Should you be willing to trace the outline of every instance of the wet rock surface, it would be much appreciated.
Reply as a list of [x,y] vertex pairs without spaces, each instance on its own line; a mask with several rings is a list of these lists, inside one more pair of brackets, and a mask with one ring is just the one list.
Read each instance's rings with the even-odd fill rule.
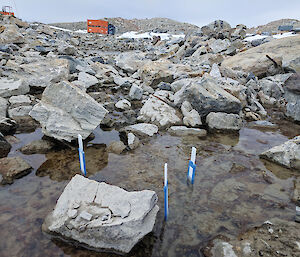
[[139,241],[146,235],[152,231],[159,208],[156,204],[158,199],[155,192],[147,190],[136,192],[128,192],[118,187],[90,180],[77,174],[68,184],[59,198],[53,212],[48,215],[43,224],[43,230],[49,233],[54,233],[59,235],[66,239],[72,239],[90,248],[124,253],[128,253],[134,246]]
[[21,177],[26,175],[31,172],[32,168],[26,161],[19,157],[8,157],[0,159],[0,172],[2,176],[2,183],[8,183],[8,184],[12,183],[14,179],[21,178]]

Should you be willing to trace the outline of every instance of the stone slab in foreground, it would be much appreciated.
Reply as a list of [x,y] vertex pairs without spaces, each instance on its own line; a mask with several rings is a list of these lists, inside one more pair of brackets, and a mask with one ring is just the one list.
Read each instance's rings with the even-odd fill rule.
[[83,246],[97,250],[109,251],[121,253],[127,253],[146,235],[152,231],[159,208],[156,204],[158,199],[156,193],[153,191],[146,190],[134,192],[128,192],[121,188],[87,179],[80,175],[76,175],[69,183],[58,200],[54,210],[46,218],[43,225],[43,231],[63,238],[64,239],[75,240]]
[[82,135],[83,139],[87,138],[91,133],[102,121],[108,111],[104,107],[83,91],[67,82],[62,82],[57,84],[53,84],[47,87],[43,93],[41,102],[34,106],[29,115],[39,122],[42,126],[45,135],[61,140],[65,140],[69,142],[77,138],[78,134]]

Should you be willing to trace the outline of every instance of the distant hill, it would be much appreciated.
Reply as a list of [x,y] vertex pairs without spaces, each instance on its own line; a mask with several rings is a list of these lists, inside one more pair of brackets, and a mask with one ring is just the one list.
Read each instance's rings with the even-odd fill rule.
[[[107,20],[117,28],[117,33],[122,33],[130,31],[148,31],[159,32],[180,33],[185,33],[185,34],[189,31],[193,30],[197,30],[200,28],[192,24],[179,22],[171,19],[165,18],[138,19],[131,19],[131,20],[118,17],[116,18],[98,18],[100,19]],[[73,30],[86,29],[86,21],[82,22],[64,23],[53,23],[49,25],[51,25],[68,29]]]
[[275,33],[279,33],[278,28],[281,25],[293,25],[296,27],[300,27],[300,21],[296,19],[281,19],[279,20],[273,21],[268,23],[264,25],[261,25],[257,27],[251,28],[247,30],[247,33],[255,33],[259,31],[264,32]]

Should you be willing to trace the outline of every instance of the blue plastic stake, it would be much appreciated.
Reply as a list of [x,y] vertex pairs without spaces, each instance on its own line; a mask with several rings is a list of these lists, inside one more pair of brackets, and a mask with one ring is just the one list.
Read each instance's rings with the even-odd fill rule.
[[187,176],[187,180],[192,184],[194,184],[194,180],[196,167],[195,161],[196,157],[196,148],[194,147],[192,147],[191,160],[189,162]]
[[80,169],[84,176],[86,176],[86,169],[85,158],[85,154],[83,150],[83,146],[82,137],[79,133],[78,136],[78,141],[79,147],[78,149],[79,153]]
[[167,170],[167,163],[165,163],[164,172],[164,202],[165,220],[169,219],[168,218],[168,212],[169,214],[168,205],[168,187]]

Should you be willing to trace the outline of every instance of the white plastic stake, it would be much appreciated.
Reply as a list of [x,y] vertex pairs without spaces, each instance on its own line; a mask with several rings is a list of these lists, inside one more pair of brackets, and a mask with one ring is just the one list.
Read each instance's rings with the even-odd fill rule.
[[168,218],[168,187],[167,170],[167,163],[165,163],[164,170],[164,206],[165,216],[165,220],[169,219]]
[[167,186],[167,163],[165,163],[164,170],[164,186]]
[[85,158],[85,157],[83,149],[83,142],[82,137],[79,133],[78,135],[78,143],[79,147],[78,149],[79,153],[80,167],[81,172],[86,176]]
[[[192,147],[191,157],[191,161],[194,165],[195,164],[196,154],[196,148],[194,147]],[[192,181],[193,175],[193,167],[189,166],[189,170],[188,177],[190,181]]]
[[83,150],[83,142],[82,137],[79,133],[78,135],[78,142],[79,148],[82,152]]

